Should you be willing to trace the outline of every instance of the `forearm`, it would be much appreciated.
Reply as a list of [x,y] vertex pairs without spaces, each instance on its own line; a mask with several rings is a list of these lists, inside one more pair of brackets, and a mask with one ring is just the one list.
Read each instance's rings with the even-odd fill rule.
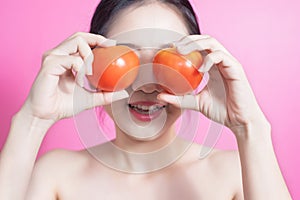
[[24,199],[30,179],[38,151],[45,134],[49,128],[52,124],[49,122],[45,122],[29,115],[22,111],[21,111],[13,117],[9,134],[6,142],[2,150],[0,157],[0,199],[5,200],[18,200]]
[[271,129],[268,123],[262,123],[258,124],[251,124],[245,128],[241,130],[236,130],[236,133],[241,164],[242,170],[243,187],[244,193],[244,198],[248,200],[264,200],[268,199],[277,200],[275,199],[282,200],[291,199],[290,195],[279,167],[273,147],[271,137]]

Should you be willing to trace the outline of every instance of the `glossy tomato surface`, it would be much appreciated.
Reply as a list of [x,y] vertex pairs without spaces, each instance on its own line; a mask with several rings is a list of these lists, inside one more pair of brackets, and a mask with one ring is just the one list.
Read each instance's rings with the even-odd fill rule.
[[116,91],[124,89],[128,87],[136,79],[138,72],[139,62],[139,58],[133,50],[126,46],[114,46],[110,47],[97,48],[93,49],[94,59],[92,66],[93,66],[93,75],[87,76],[92,86],[102,91]]
[[167,91],[174,94],[180,95],[188,93],[192,91],[198,87],[204,75],[198,71],[199,68],[203,62],[202,54],[196,51],[191,53],[187,55],[182,55],[174,48],[166,48],[168,49],[163,49],[158,52],[154,57],[153,62],[154,63],[153,67],[153,71],[156,78],[159,83],[164,86]]

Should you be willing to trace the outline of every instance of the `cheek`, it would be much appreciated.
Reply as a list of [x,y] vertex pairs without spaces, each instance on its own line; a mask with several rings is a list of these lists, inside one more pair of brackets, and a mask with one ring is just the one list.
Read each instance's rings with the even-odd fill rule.
[[171,123],[173,123],[180,117],[182,113],[182,109],[180,109],[172,105],[169,105],[167,109],[168,119]]
[[128,107],[126,102],[128,101],[124,100],[118,100],[120,101],[116,101],[111,104],[105,105],[103,107],[104,110],[113,121],[116,122],[117,119],[115,118],[122,118],[126,117],[126,114],[124,113],[127,113]]
[[103,107],[105,112],[113,119],[112,114],[111,104],[107,105],[104,105]]

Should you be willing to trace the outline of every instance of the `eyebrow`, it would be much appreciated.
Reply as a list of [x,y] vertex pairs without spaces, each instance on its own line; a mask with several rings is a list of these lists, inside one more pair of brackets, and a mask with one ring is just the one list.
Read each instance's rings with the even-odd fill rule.
[[[122,45],[127,46],[134,49],[148,48],[153,48],[154,46],[142,46],[137,44],[131,43],[121,42],[117,42],[117,45]],[[173,42],[168,42],[170,43],[163,44],[159,46],[155,46],[156,49],[157,48],[168,48],[173,46]]]

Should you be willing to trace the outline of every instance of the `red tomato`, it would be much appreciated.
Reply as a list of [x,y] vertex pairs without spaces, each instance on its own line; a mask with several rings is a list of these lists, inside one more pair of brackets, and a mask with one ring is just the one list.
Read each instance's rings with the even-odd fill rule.
[[175,48],[166,48],[168,49],[163,49],[158,52],[155,56],[153,60],[154,65],[153,66],[153,70],[156,77],[157,81],[165,87],[168,92],[179,95],[185,94],[192,91],[197,88],[203,78],[203,74],[198,71],[199,68],[203,62],[202,55],[197,51],[192,52],[187,55],[182,55],[177,52]]
[[133,50],[126,46],[113,46],[111,47],[97,48],[93,49],[94,59],[92,66],[93,66],[93,75],[87,76],[92,86],[102,91],[116,91],[124,89],[128,87],[135,80],[138,73],[139,61],[138,57]]

